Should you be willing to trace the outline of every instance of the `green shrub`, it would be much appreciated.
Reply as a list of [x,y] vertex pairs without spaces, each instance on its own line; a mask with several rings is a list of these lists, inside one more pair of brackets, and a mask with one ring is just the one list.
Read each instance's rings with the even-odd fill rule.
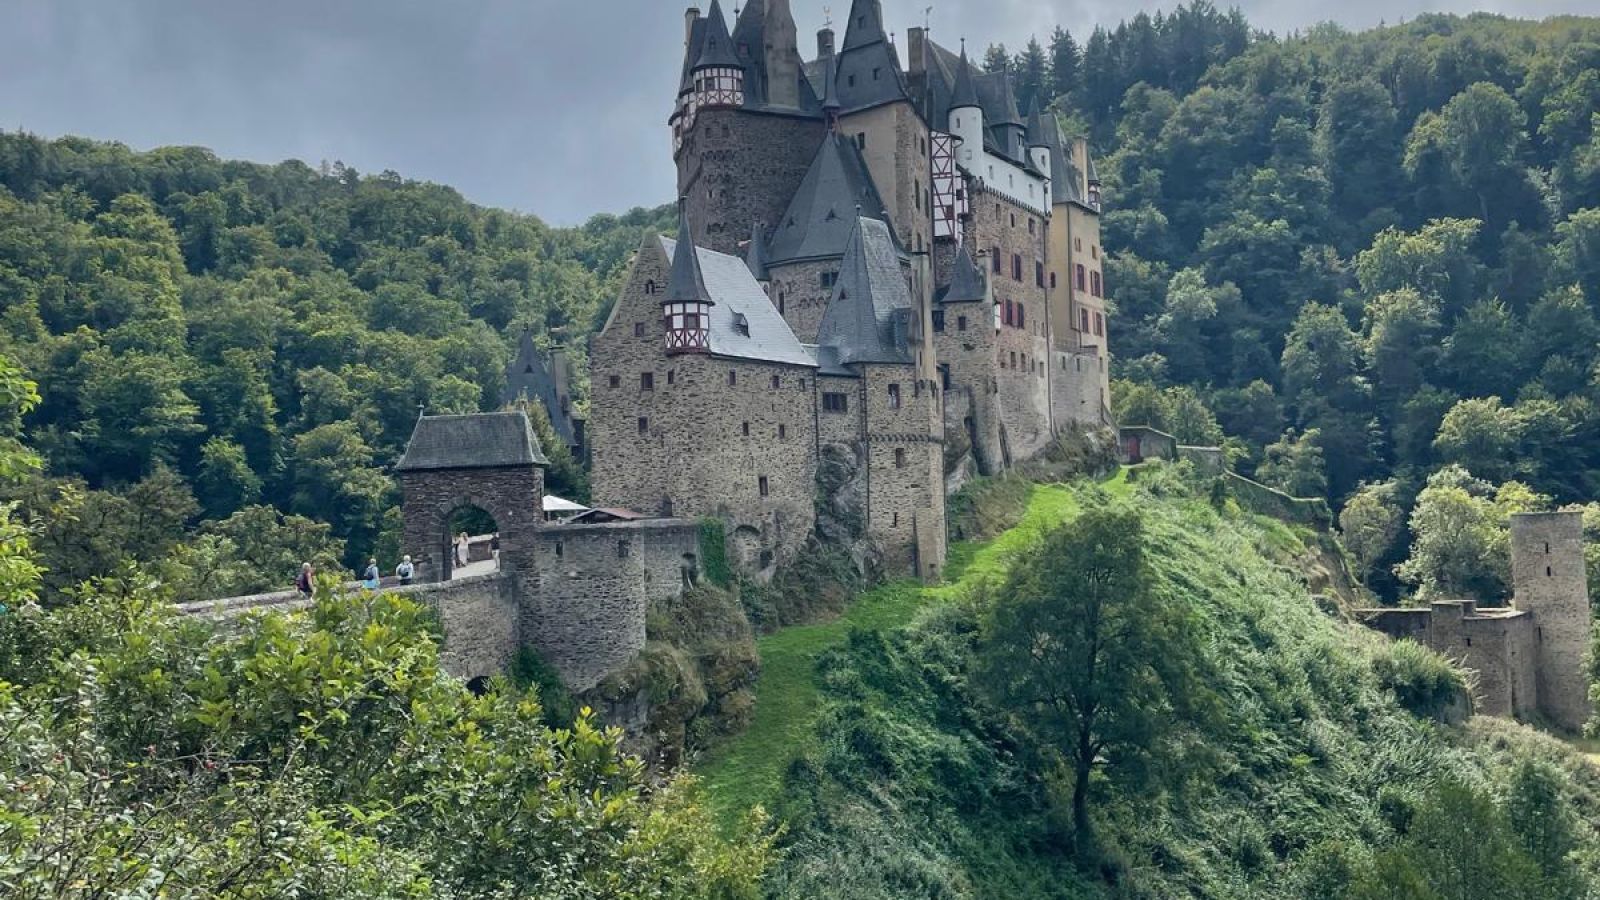
[[867,587],[867,581],[860,573],[849,551],[834,544],[811,540],[793,562],[781,567],[766,584],[745,577],[739,580],[739,596],[747,617],[759,633],[769,633],[777,628],[826,620],[841,613],[852,597]]
[[1019,474],[1009,473],[1001,475],[977,478],[969,482],[947,501],[946,509],[948,534],[951,541],[986,540],[1016,525],[1025,514],[1034,484],[1031,480]]
[[725,525],[720,519],[705,517],[699,521],[699,546],[701,570],[704,575],[711,583],[724,588],[730,587],[734,581],[727,557]]
[[512,663],[509,676],[513,684],[521,688],[531,688],[535,690],[541,704],[543,720],[551,728],[569,728],[578,716],[578,705],[561,680],[559,675],[532,647],[521,647]]
[[1443,719],[1466,697],[1467,689],[1461,674],[1446,658],[1432,650],[1411,640],[1397,640],[1384,645],[1374,656],[1373,667],[1381,685],[1392,692],[1402,707],[1419,716]]

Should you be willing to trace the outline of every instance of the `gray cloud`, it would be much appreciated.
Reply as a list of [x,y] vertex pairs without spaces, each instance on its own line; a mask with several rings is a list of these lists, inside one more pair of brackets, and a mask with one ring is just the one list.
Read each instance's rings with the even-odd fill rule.
[[[0,0],[0,125],[48,135],[79,134],[144,148],[172,144],[204,144],[223,156],[271,162],[287,158],[341,160],[363,171],[396,170],[409,177],[449,183],[477,202],[534,212],[555,223],[576,223],[592,213],[666,202],[674,189],[666,122],[681,60],[682,0],[282,0]],[[1014,48],[1062,23],[1080,36],[1156,3],[1114,4],[1105,0],[943,0],[928,15],[936,39],[951,45],[964,35],[976,49],[997,41]],[[1358,28],[1427,11],[1468,11],[1470,0],[1349,0],[1333,9],[1318,2],[1249,0],[1241,6],[1254,25],[1282,32],[1330,18]],[[1593,0],[1483,0],[1476,7],[1529,17],[1581,12]],[[842,24],[850,0],[793,0],[804,51],[810,51],[826,5]],[[928,0],[884,0],[886,18],[902,43],[905,29],[923,23]]]

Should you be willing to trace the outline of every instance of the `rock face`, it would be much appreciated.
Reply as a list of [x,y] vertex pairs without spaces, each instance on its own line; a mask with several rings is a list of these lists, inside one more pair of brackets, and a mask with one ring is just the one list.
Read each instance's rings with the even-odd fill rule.
[[847,549],[860,574],[871,576],[881,570],[882,556],[880,549],[866,535],[866,511],[868,470],[858,444],[830,443],[822,445],[817,472],[817,534],[824,542]]

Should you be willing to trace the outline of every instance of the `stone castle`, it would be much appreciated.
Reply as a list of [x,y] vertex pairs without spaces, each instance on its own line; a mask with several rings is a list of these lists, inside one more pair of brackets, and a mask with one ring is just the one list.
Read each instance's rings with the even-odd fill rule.
[[1039,453],[1065,428],[1109,424],[1107,334],[1099,232],[1100,186],[1084,141],[1069,141],[1035,102],[1023,116],[1007,73],[982,73],[920,28],[908,30],[904,61],[885,29],[879,0],[853,0],[841,45],[831,27],[818,33],[815,59],[802,58],[788,0],[749,0],[730,27],[718,1],[686,13],[684,64],[669,122],[681,196],[678,239],[646,238],[607,323],[592,340],[589,442],[596,503],[664,516],[723,517],[737,562],[758,572],[791,560],[819,528],[871,546],[886,568],[937,579],[945,559],[945,485],[969,472],[994,473]]
[[1439,600],[1424,608],[1387,608],[1360,610],[1357,615],[1368,625],[1395,638],[1410,638],[1435,649],[1475,674],[1474,697],[1477,713],[1540,720],[1568,732],[1580,731],[1590,716],[1588,689],[1591,624],[1581,513],[1574,511],[1512,515],[1510,524],[1513,588],[1512,605],[1505,607],[1480,607],[1473,600]]

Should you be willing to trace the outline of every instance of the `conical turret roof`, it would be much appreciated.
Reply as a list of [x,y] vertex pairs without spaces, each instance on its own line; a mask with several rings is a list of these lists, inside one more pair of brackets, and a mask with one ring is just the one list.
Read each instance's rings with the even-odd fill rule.
[[844,253],[854,218],[858,215],[888,221],[886,208],[854,143],[830,132],[824,138],[809,168],[784,215],[774,230],[769,247],[769,266],[803,259],[836,258]]
[[1000,97],[995,120],[988,124],[996,126],[1005,125],[1020,126],[1024,124],[1020,115],[1013,90],[1012,79],[1009,73],[1001,72],[999,76]]
[[692,231],[689,224],[685,202],[680,200],[678,234],[668,281],[662,303],[693,303],[712,304],[711,299],[692,240]]
[[1030,147],[1049,146],[1048,132],[1037,96],[1031,102],[1027,119],[1027,142]]
[[967,243],[963,242],[954,261],[950,282],[943,291],[939,299],[946,303],[982,301],[987,297],[985,275],[977,265],[968,248]]
[[712,0],[706,19],[706,24],[700,56],[694,66],[695,69],[714,67],[743,67],[735,52],[718,0]]
[[975,86],[971,69],[963,42],[960,55],[960,61],[957,69],[950,107],[952,109],[967,107],[981,107]]
[[854,220],[834,292],[819,327],[818,345],[833,350],[840,365],[862,363],[906,363],[914,359],[908,338],[914,306],[891,231],[884,222],[859,216]]
[[880,0],[852,0],[842,51],[847,51],[875,43],[886,42],[887,38],[883,25],[881,5]]

